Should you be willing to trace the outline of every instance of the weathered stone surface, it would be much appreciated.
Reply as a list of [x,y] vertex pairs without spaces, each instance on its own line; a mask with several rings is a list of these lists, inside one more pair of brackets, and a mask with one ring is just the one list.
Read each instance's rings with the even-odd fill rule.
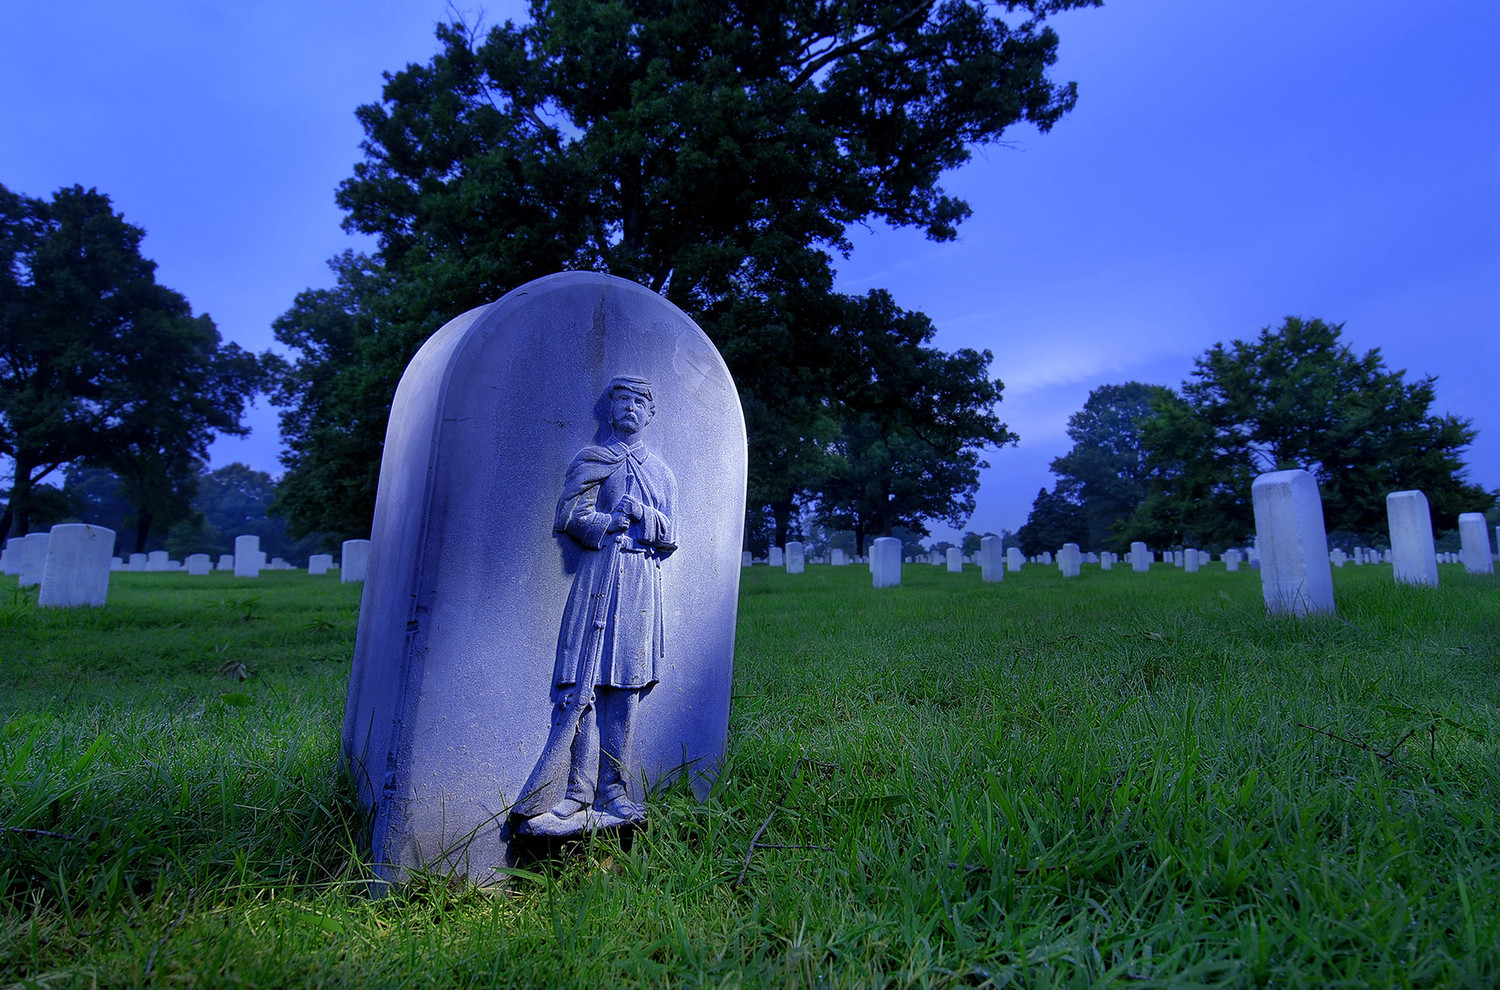
[[[453,320],[426,342],[406,370],[393,403],[384,453],[343,738],[372,821],[373,862],[380,876],[396,879],[417,865],[466,875],[482,884],[514,861],[514,844],[522,835],[576,834],[612,817],[631,822],[650,789],[685,772],[695,792],[705,795],[722,759],[727,733],[746,477],[745,433],[734,383],[706,335],[660,296],[622,279],[580,272],[542,278]],[[622,375],[649,382],[654,406],[640,453],[619,444],[618,392],[608,386]],[[593,810],[567,811],[569,759],[600,803]],[[567,679],[588,685],[607,670],[634,683],[580,693]],[[613,734],[623,735],[620,771],[602,760]],[[612,770],[629,793],[608,794]]]
[[235,538],[235,567],[234,572],[236,577],[258,577],[261,569],[264,565],[264,554],[260,552],[258,535],[240,535]]
[[185,562],[188,573],[193,576],[206,576],[211,573],[212,567],[211,557],[207,554],[192,554],[187,557]]
[[40,585],[44,571],[49,541],[49,533],[28,533],[23,539],[19,583],[20,587],[34,587]]
[[946,551],[945,558],[947,571],[951,573],[962,573],[963,567],[963,562],[961,550],[955,547],[949,547]]
[[1274,614],[1302,615],[1334,612],[1333,586],[1321,500],[1316,482],[1310,472],[1299,469],[1267,473],[1256,478],[1251,487],[1258,544],[1261,550],[1261,572],[1263,595],[1268,611]]
[[326,575],[333,564],[332,554],[314,554],[309,556],[307,571],[310,576],[321,576]]
[[789,541],[785,549],[786,569],[788,574],[802,574],[805,570],[805,553],[804,544],[799,541]]
[[339,566],[341,583],[362,582],[366,580],[371,552],[371,541],[364,539],[345,540],[341,545],[341,553]]
[[1494,572],[1494,568],[1487,529],[1487,521],[1482,513],[1464,513],[1459,516],[1459,530],[1462,547],[1463,562],[1468,573],[1489,574]]
[[901,583],[902,545],[899,539],[891,537],[880,537],[873,541],[870,556],[873,588],[899,587]]
[[983,582],[1002,582],[1004,578],[1006,553],[1005,555],[1002,538],[998,536],[986,536],[981,539],[981,574]]
[[43,607],[100,607],[106,603],[110,570],[110,562],[116,535],[111,529],[83,524],[60,524],[52,527],[49,533],[39,591],[38,604]]
[[1419,490],[1392,492],[1387,497],[1387,505],[1394,579],[1399,584],[1438,586],[1439,580],[1429,504],[1425,494]]

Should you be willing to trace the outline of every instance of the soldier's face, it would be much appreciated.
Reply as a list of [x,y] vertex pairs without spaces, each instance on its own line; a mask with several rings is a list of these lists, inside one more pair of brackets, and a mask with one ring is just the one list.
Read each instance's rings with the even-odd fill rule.
[[643,395],[624,389],[617,389],[613,394],[611,400],[611,422],[616,433],[625,436],[636,434],[646,426],[651,417],[650,402]]

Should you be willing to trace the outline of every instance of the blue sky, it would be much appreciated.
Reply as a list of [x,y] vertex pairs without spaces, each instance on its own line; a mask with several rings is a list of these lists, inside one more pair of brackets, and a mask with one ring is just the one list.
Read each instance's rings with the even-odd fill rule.
[[[975,208],[956,243],[934,244],[909,231],[861,230],[839,272],[843,289],[890,288],[900,304],[929,313],[943,348],[988,347],[1006,391],[1001,414],[1022,444],[990,455],[971,529],[1018,528],[1039,488],[1052,485],[1047,463],[1067,449],[1065,422],[1097,385],[1137,380],[1176,386],[1192,369],[1192,359],[1217,341],[1251,337],[1290,314],[1345,323],[1345,340],[1359,351],[1379,346],[1390,366],[1438,376],[1436,410],[1472,418],[1480,436],[1468,454],[1472,481],[1500,488],[1500,58],[1500,4],[1492,0],[1431,0],[1419,5],[1372,0],[1109,0],[1104,8],[1066,13],[1053,21],[1063,41],[1055,78],[1079,82],[1079,106],[1047,135],[1016,129],[1007,146],[984,149],[944,184]],[[147,229],[144,253],[159,263],[158,278],[213,317],[225,336],[255,350],[271,346],[270,324],[302,289],[331,283],[325,260],[362,241],[342,233],[332,191],[360,157],[354,107],[379,98],[382,72],[429,59],[443,2],[84,3],[58,11],[37,3],[10,5],[0,46],[0,184],[37,197],[74,182],[107,192],[128,220]],[[214,465],[236,460],[279,474],[276,415],[263,399],[252,415],[253,436],[216,443]],[[523,15],[518,3],[487,5],[487,22]]]

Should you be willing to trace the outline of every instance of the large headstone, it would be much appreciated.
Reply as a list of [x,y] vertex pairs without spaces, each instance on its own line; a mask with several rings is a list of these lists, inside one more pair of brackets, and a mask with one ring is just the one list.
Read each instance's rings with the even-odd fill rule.
[[27,534],[22,545],[21,567],[19,573],[19,587],[35,587],[41,583],[45,566],[49,543],[49,534],[45,532]]
[[111,529],[85,524],[60,524],[52,527],[50,531],[39,591],[38,604],[43,607],[103,606],[106,602],[115,533]]
[[681,775],[704,797],[722,761],[727,734],[746,478],[745,432],[735,387],[716,349],[690,319],[655,293],[623,279],[579,272],[541,278],[453,320],[431,337],[408,366],[393,401],[383,458],[343,736],[364,806],[372,812],[373,864],[389,880],[421,866],[492,882],[515,860],[517,845],[638,820],[650,790]]
[[212,567],[211,557],[207,554],[201,553],[189,555],[185,562],[188,573],[192,576],[206,576],[211,573]]
[[342,541],[339,567],[341,583],[361,582],[366,581],[371,550],[371,541],[366,538]]
[[1489,574],[1494,572],[1487,528],[1487,521],[1482,513],[1462,513],[1458,518],[1463,560],[1466,569],[1469,573],[1482,574]]
[[899,539],[892,537],[880,537],[873,541],[870,555],[871,563],[872,583],[874,588],[897,587],[901,585],[902,544]]
[[1333,587],[1322,507],[1317,483],[1309,471],[1298,469],[1267,473],[1256,478],[1251,487],[1258,545],[1261,549],[1261,573],[1263,594],[1267,609],[1274,614],[1302,615],[1334,611]]
[[1439,580],[1429,504],[1424,492],[1415,490],[1392,492],[1387,497],[1387,505],[1394,579],[1399,584],[1437,586]]
[[981,566],[982,582],[1002,582],[1004,578],[1006,558],[1002,538],[998,536],[986,536],[981,539]]
[[264,565],[264,554],[259,551],[259,537],[255,535],[240,535],[235,538],[235,568],[234,572],[236,577],[258,577],[260,570]]

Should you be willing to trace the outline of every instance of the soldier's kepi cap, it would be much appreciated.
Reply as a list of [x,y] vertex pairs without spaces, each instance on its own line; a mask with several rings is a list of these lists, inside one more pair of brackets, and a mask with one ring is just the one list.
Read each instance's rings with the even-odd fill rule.
[[654,401],[653,388],[648,380],[632,376],[616,376],[609,382],[608,393],[612,395],[616,389],[624,389],[643,396],[650,401]]

